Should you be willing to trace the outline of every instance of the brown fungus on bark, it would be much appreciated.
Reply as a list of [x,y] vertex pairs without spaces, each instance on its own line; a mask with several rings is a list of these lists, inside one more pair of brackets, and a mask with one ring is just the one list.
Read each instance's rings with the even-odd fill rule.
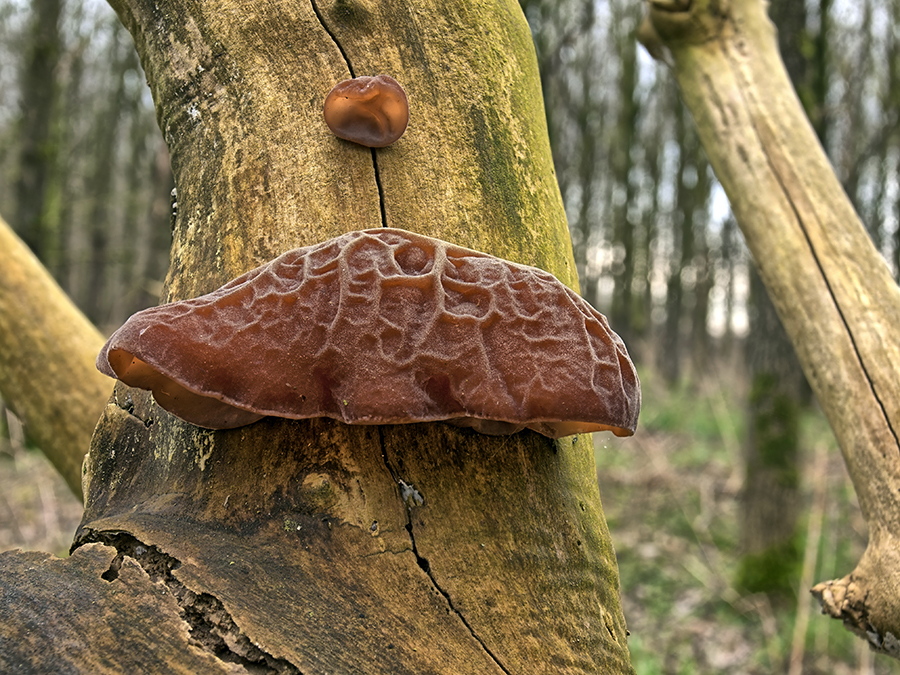
[[295,419],[326,416],[351,424],[395,424],[443,420],[490,434],[511,434],[527,427],[552,438],[607,429],[622,437],[634,433],[641,403],[637,374],[620,338],[609,328],[606,318],[549,273],[404,230],[382,228],[348,233],[317,245],[292,250],[203,296],[156,307],[135,314],[111,336],[97,359],[99,370],[132,386],[149,389],[163,408],[193,424],[209,428],[234,428],[268,415]]
[[333,133],[340,138],[369,147],[380,148],[391,144],[400,138],[407,128],[409,117],[408,99],[404,90],[396,80],[386,75],[358,77],[340,82],[332,89],[325,99],[323,112],[326,123]]

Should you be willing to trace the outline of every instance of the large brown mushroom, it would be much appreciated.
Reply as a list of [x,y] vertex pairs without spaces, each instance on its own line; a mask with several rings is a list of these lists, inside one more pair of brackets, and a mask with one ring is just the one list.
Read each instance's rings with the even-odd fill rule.
[[406,130],[409,119],[409,108],[406,93],[396,80],[386,75],[363,76],[343,81],[334,86],[325,99],[323,113],[327,125],[336,136],[368,147],[381,148],[391,144],[400,138]]
[[111,336],[98,357],[98,369],[132,386],[148,389],[163,408],[193,424],[209,428],[233,428],[269,415],[290,418],[331,417],[349,424],[393,424],[444,420],[491,434],[513,433],[527,427],[552,438],[605,429],[624,437],[635,432],[640,405],[640,388],[635,369],[620,338],[610,330],[606,318],[548,273],[404,230],[383,228],[351,232],[317,245],[292,250],[203,296],[138,312]]

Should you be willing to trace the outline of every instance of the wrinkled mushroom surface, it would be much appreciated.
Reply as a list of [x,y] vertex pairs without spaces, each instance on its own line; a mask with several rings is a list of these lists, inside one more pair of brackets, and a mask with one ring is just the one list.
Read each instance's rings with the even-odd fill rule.
[[111,337],[98,356],[98,369],[132,386],[150,389],[161,406],[196,426],[231,429],[270,415],[288,418],[331,417],[349,424],[390,424],[445,420],[487,433],[512,433],[526,427],[551,437],[608,429],[621,436],[633,434],[641,404],[637,374],[622,342],[601,314],[548,273],[407,231],[381,228],[351,232],[317,245],[292,250],[204,296],[155,307],[135,314]]
[[399,139],[408,127],[409,109],[406,93],[397,81],[386,75],[358,77],[340,82],[330,92],[324,101],[323,114],[327,125],[337,137],[369,147],[380,148],[389,145]]

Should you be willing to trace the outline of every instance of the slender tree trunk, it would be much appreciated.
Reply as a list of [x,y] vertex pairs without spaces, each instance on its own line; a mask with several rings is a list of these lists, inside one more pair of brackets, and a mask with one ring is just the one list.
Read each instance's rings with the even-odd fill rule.
[[749,373],[750,386],[747,404],[744,450],[745,473],[740,518],[742,557],[736,580],[737,585],[748,591],[769,593],[773,599],[782,600],[793,595],[802,556],[798,527],[801,471],[800,425],[803,379],[793,349],[755,270],[750,271],[750,332],[747,338],[745,360]]
[[[152,612],[169,613],[145,637],[127,640],[114,653],[117,671],[126,673],[145,647],[154,658],[164,653],[152,643],[161,626],[183,636],[190,628],[222,672],[235,661],[285,672],[428,673],[630,673],[614,554],[601,510],[589,437],[552,441],[531,432],[495,438],[437,423],[377,427],[349,426],[328,420],[287,421],[269,418],[245,428],[210,433],[165,414],[143,393],[119,385],[95,432],[85,478],[87,505],[68,571],[106,569],[107,589],[93,607],[116,605],[115,617],[141,604],[128,595],[136,586]],[[291,247],[318,242],[345,231],[387,225],[415,230],[550,270],[572,286],[577,283],[565,219],[552,167],[531,36],[517,3],[510,1],[331,2],[115,0],[116,10],[136,40],[172,157],[178,203],[167,299],[196,296]],[[391,147],[372,151],[334,138],[322,121],[321,103],[332,85],[348,76],[389,72],[406,87],[413,108],[407,135]],[[423,500],[406,500],[400,486],[411,486]],[[181,666],[197,656],[197,645],[183,650]],[[87,621],[101,636],[106,621]]]
[[[57,275],[60,285],[75,303],[80,299],[80,280],[83,268],[81,258],[87,249],[86,238],[83,232],[83,219],[79,218],[80,202],[76,197],[85,192],[81,179],[83,163],[80,161],[67,168],[64,186],[64,197],[60,213],[60,240],[65,252],[61,257]],[[79,35],[67,58],[66,83],[62,106],[65,119],[76,120],[84,109],[84,94],[82,90],[85,80],[85,55],[89,42],[87,36]],[[70,127],[67,133],[67,145],[75,148],[73,154],[82,159],[85,154],[75,142],[75,128]],[[83,20],[83,7],[79,6],[75,13],[76,20]]]
[[675,191],[673,235],[673,247],[667,284],[665,325],[663,342],[664,348],[659,355],[659,364],[663,376],[669,384],[675,384],[681,379],[685,358],[683,343],[687,326],[686,311],[690,289],[686,292],[684,274],[690,272],[695,253],[695,218],[697,209],[705,202],[705,197],[699,197],[697,187],[700,179],[698,165],[698,153],[702,152],[698,146],[686,118],[687,112],[679,101],[676,105],[676,137],[686,139],[680,150],[675,177]]
[[[681,342],[681,328],[682,320],[681,311],[683,300],[683,288],[681,280],[681,275],[676,263],[670,263],[669,276],[667,280],[665,302],[665,319],[663,327],[662,345],[657,356],[659,369],[664,379],[670,386],[678,382],[682,375]],[[681,244],[681,229],[673,229],[673,238],[680,247]]]
[[[752,592],[766,592],[781,598],[793,596],[802,556],[798,527],[800,499],[801,452],[799,430],[806,384],[804,376],[785,331],[755,269],[750,269],[750,321],[746,349],[746,360],[750,385],[746,416],[746,435],[744,440],[745,478],[740,522],[742,557],[736,584]],[[799,92],[807,80],[807,62],[801,52],[800,42],[806,26],[806,9],[803,3],[778,0],[770,5],[770,16],[778,29],[779,47],[789,76]],[[808,96],[807,104],[818,110],[825,103]]]
[[[131,243],[134,253],[134,267],[131,281],[134,292],[130,297],[127,314],[157,303],[159,299],[167,263],[167,253],[171,239],[171,213],[173,182],[168,152],[164,144],[160,143],[141,151],[141,161],[147,164],[148,181],[139,194],[135,196],[135,207],[134,216],[139,225]],[[136,136],[146,139],[146,134],[136,129]],[[143,211],[136,210],[140,207]]]
[[130,50],[124,49],[123,41],[128,38],[120,25],[113,28],[109,50],[109,59],[112,64],[114,87],[109,98],[98,114],[93,135],[96,139],[94,150],[94,160],[88,183],[93,198],[88,220],[88,264],[86,282],[79,304],[95,323],[108,322],[107,314],[112,303],[109,299],[112,293],[123,292],[122,283],[115,283],[116,254],[122,251],[115,251],[114,244],[121,239],[121,223],[112,218],[112,198],[116,191],[113,184],[117,177],[116,171],[119,147],[123,140],[120,135],[121,120],[126,101],[124,73],[134,65],[129,63],[133,58]]
[[[121,211],[111,228],[111,259],[107,262],[106,288],[120,289],[118,293],[106,293],[102,324],[114,327],[132,313],[158,302],[158,297],[148,302],[145,288],[151,260],[157,257],[154,253],[168,250],[168,204],[167,185],[168,163],[164,157],[163,176],[158,175],[158,159],[155,155],[158,137],[149,132],[150,121],[141,101],[146,91],[135,87],[126,87],[122,94],[122,144],[127,146],[127,150],[118,154],[123,165]],[[135,76],[143,77],[134,50],[126,50],[122,55],[118,76],[123,82]],[[162,209],[163,217],[152,217],[153,202],[164,201]],[[157,272],[157,279],[161,279],[165,268],[161,266]]]
[[831,23],[831,10],[832,0],[818,0],[818,28],[814,41],[813,71],[811,78],[810,96],[811,100],[803,101],[806,110],[814,130],[820,142],[824,148],[828,148],[829,136],[829,129],[826,105],[829,85],[829,55],[830,51],[829,38]]
[[692,232],[692,245],[689,257],[683,256],[681,269],[690,271],[691,279],[690,332],[690,363],[693,373],[707,373],[710,355],[709,351],[708,314],[711,279],[709,265],[710,252],[707,243],[707,233],[709,229],[709,211],[711,180],[704,150],[691,130],[695,139],[691,147],[690,165],[692,169],[689,175],[683,177],[691,186],[687,192],[689,196],[688,206],[691,210]]
[[[595,221],[597,194],[600,184],[597,179],[598,157],[598,137],[601,125],[596,123],[597,107],[593,94],[594,90],[594,79],[592,65],[595,60],[595,48],[593,41],[587,40],[579,71],[580,86],[580,99],[575,122],[575,128],[582,144],[578,153],[578,180],[580,196],[579,207],[575,222],[569,225],[575,236],[574,256],[586,299],[596,306],[598,302],[595,281],[589,278],[589,267],[588,262],[596,229]],[[585,32],[589,34],[594,25],[596,10],[592,2],[584,9],[584,20]]]
[[722,350],[726,355],[732,355],[735,350],[738,317],[736,315],[736,306],[747,304],[736,302],[738,273],[743,256],[740,241],[740,234],[733,217],[728,217],[723,224],[722,231],[721,254],[721,265],[726,271],[725,277],[727,281],[724,291],[724,315],[723,319],[725,326]]
[[57,72],[62,50],[60,27],[62,0],[33,0],[29,43],[30,51],[26,56],[20,80],[21,98],[20,140],[21,144],[18,178],[16,184],[16,208],[13,222],[17,232],[40,260],[53,269],[61,243],[56,240],[56,219],[53,207],[59,205],[53,197],[59,186],[56,181],[59,146],[56,129],[59,112],[59,86],[57,82]]
[[[710,294],[713,282],[711,270],[710,252],[707,240],[708,226],[708,212],[704,205],[702,226],[697,228],[693,266],[694,277],[693,290],[693,306],[691,314],[691,364],[693,374],[708,373],[712,346],[710,339],[709,326]],[[709,182],[706,163],[704,160],[697,169],[700,174],[698,189],[699,196],[705,204],[709,204]]]
[[634,225],[629,218],[629,208],[633,205],[635,189],[632,173],[634,165],[634,148],[639,110],[635,99],[637,88],[637,46],[633,42],[633,33],[622,28],[632,25],[637,8],[631,5],[613,20],[615,28],[612,33],[620,43],[624,43],[620,50],[620,73],[618,82],[619,106],[614,146],[609,149],[614,182],[612,217],[613,278],[614,286],[610,318],[626,339],[631,339],[634,307],[633,299],[635,245],[634,234]]
[[[666,124],[662,115],[654,115],[653,130],[645,150],[645,156],[648,175],[647,187],[650,194],[648,207],[643,213],[641,252],[642,263],[639,274],[643,285],[643,291],[640,303],[641,308],[637,315],[640,322],[635,333],[642,338],[651,336],[654,329],[652,316],[654,301],[651,281],[657,261],[654,252],[654,243],[658,244],[661,229],[658,223],[658,217],[660,205],[660,187],[662,180],[665,153],[661,150],[666,136]],[[670,87],[669,83],[658,83],[654,86],[658,88]]]

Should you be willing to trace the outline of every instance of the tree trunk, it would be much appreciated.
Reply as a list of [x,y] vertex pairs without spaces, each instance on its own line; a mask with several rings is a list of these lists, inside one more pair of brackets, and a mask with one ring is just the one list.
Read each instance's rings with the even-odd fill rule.
[[[696,215],[708,200],[708,180],[706,176],[706,164],[682,102],[675,102],[677,137],[683,140],[674,179],[674,190],[675,198],[671,261],[667,283],[666,308],[663,343],[665,347],[657,355],[660,371],[667,382],[671,385],[677,384],[682,376],[685,357],[684,339],[688,331],[685,326],[693,326],[693,322],[688,320],[691,302],[702,289],[702,284],[694,283],[689,285],[685,283],[686,276],[696,271],[694,264],[696,253]],[[698,274],[695,281],[702,281]],[[705,332],[706,325],[704,321],[702,327]]]
[[[742,557],[737,576],[737,584],[748,591],[769,593],[773,599],[784,599],[793,596],[802,556],[799,529],[801,459],[800,436],[800,419],[804,406],[805,378],[782,325],[756,271],[750,269],[749,334],[746,343],[746,361],[750,383],[746,414],[746,435],[744,440],[745,472],[740,524]],[[788,74],[798,91],[802,91],[808,69],[798,41],[806,27],[806,5],[788,0],[780,0],[770,5],[770,15],[778,30],[779,47]],[[807,100],[807,107],[822,105],[810,96]]]
[[[615,560],[600,505],[589,437],[549,440],[532,432],[493,438],[440,423],[362,428],[325,420],[288,421],[269,418],[249,427],[211,433],[163,413],[145,394],[119,385],[94,435],[85,482],[87,506],[74,548],[98,541],[119,552],[103,577],[113,582],[136,562],[172,592],[195,639],[226,661],[260,664],[280,672],[438,673],[630,672]],[[552,166],[530,33],[516,2],[362,2],[339,0],[308,3],[115,0],[116,10],[136,41],[171,153],[177,191],[177,211],[167,299],[194,297],[292,247],[316,243],[347,230],[387,226],[406,228],[550,270],[571,286],[576,280],[565,220]],[[413,113],[407,134],[392,147],[373,151],[336,139],[322,122],[321,103],[333,84],[352,75],[388,73],[405,85]],[[102,555],[90,546],[72,558]]]
[[45,269],[5,222],[0,218],[0,249],[3,253],[3,262],[0,266],[0,394],[6,403],[22,420],[29,435],[56,468],[76,495],[81,497],[82,462],[87,451],[96,420],[101,413],[112,389],[112,383],[93,368],[93,361],[104,339],[71,302]]
[[774,601],[792,598],[802,559],[802,549],[798,527],[801,473],[800,422],[802,407],[802,374],[787,336],[755,270],[750,271],[750,331],[746,343],[746,358],[750,387],[746,405],[746,434],[743,443],[745,470],[740,517],[741,559],[736,578],[737,585],[746,591],[768,593]]
[[117,257],[123,254],[124,247],[115,245],[121,243],[122,237],[116,234],[121,231],[121,224],[111,217],[113,196],[116,192],[113,187],[119,149],[125,140],[122,136],[121,123],[127,100],[125,73],[132,67],[133,52],[123,49],[127,34],[116,24],[111,32],[108,56],[113,76],[114,88],[100,107],[92,134],[95,138],[93,152],[94,156],[87,183],[93,198],[88,220],[88,264],[83,292],[78,304],[96,324],[107,323],[110,306],[114,304],[108,297],[114,293],[127,292],[120,279],[116,278]]
[[612,279],[614,284],[609,318],[629,341],[633,337],[634,309],[633,297],[635,257],[634,223],[629,221],[629,209],[634,202],[635,182],[632,175],[634,166],[634,148],[638,122],[637,81],[637,46],[630,31],[623,35],[617,28],[636,20],[633,11],[630,17],[624,14],[614,18],[614,29],[610,32],[623,46],[620,50],[620,71],[617,84],[619,96],[619,108],[616,123],[615,145],[609,149],[613,183],[612,198],[613,204],[608,212],[612,217],[612,222],[609,226],[612,232],[611,243],[613,251]]
[[841,618],[876,648],[898,657],[896,635],[900,635],[900,471],[900,384],[900,292],[841,188],[791,86],[778,53],[774,31],[761,0],[712,1],[658,0],[653,1],[641,34],[649,50],[670,62],[715,170],[728,196],[763,280],[800,359],[803,369],[837,436],[869,528],[869,545],[855,570],[844,579],[819,584],[814,590],[828,613]]
[[[593,41],[586,41],[578,74],[581,86],[573,120],[569,120],[570,126],[574,122],[577,136],[582,140],[577,157],[565,157],[560,163],[577,165],[577,183],[579,191],[578,212],[570,228],[575,238],[574,256],[584,297],[595,306],[599,306],[595,283],[589,270],[589,262],[595,239],[592,235],[596,227],[595,217],[601,184],[597,181],[598,158],[598,140],[600,125],[597,120],[598,112],[594,94],[594,75],[592,66],[595,59],[595,46]],[[584,7],[583,30],[589,32],[594,28],[596,17],[595,3],[589,3]]]
[[62,0],[33,0],[32,7],[30,47],[20,79],[21,95],[20,137],[21,141],[19,172],[16,183],[16,209],[13,223],[19,235],[39,259],[52,270],[56,267],[59,242],[56,238],[56,226],[58,222],[58,171],[59,140],[57,130],[59,111],[59,87],[57,81],[57,71],[62,49],[62,39],[60,33],[60,17],[62,10]]

